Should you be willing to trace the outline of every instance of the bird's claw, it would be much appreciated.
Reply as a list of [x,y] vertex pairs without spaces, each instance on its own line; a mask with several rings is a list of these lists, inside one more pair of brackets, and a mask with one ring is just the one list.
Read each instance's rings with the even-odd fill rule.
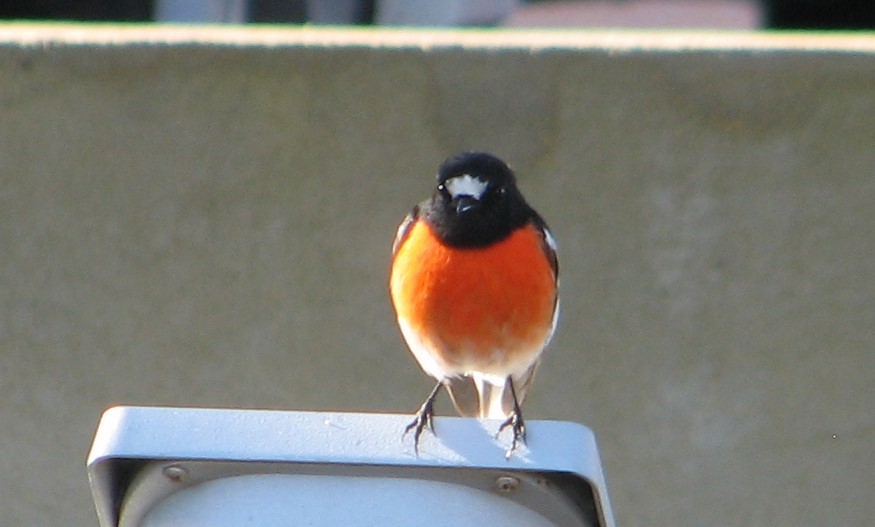
[[504,429],[510,427],[513,433],[513,436],[510,448],[506,452],[505,457],[509,458],[520,444],[526,444],[526,430],[525,423],[520,412],[515,411],[500,426],[496,435],[496,439]]
[[431,411],[425,412],[420,410],[415,419],[406,426],[402,435],[402,440],[412,429],[414,436],[414,451],[418,457],[418,446],[420,437],[423,431],[426,427],[431,430],[433,435],[435,432]]
[[418,446],[420,437],[427,426],[434,436],[435,433],[433,415],[433,406],[435,397],[442,385],[438,383],[429,396],[417,412],[414,420],[406,426],[402,435],[402,440],[410,430],[414,430],[414,451],[418,457]]

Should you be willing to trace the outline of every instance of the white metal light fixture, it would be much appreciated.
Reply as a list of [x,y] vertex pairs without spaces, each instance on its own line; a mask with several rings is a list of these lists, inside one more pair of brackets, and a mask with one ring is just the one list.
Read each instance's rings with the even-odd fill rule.
[[494,438],[499,423],[452,417],[435,418],[437,436],[423,435],[418,456],[413,452],[412,437],[400,437],[411,416],[403,415],[118,406],[107,410],[100,421],[88,460],[88,473],[101,527],[163,527],[182,525],[193,527],[320,525],[496,525],[614,527],[613,520],[594,436],[588,428],[572,422],[527,421],[529,443],[506,459],[504,437]]

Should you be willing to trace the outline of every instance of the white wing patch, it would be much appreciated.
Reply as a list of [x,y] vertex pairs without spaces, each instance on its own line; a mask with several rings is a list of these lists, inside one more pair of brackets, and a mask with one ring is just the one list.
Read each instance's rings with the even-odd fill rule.
[[396,234],[393,241],[392,250],[393,255],[396,253],[401,243],[407,232],[410,228],[415,216],[413,212],[407,214],[397,229]]
[[[550,332],[544,344],[545,348],[551,341],[556,330],[558,323],[560,308],[560,298],[557,296],[552,317]],[[551,232],[548,228],[544,227],[543,229],[545,241],[549,247],[554,253],[558,252],[558,249],[556,241]],[[560,280],[558,276],[556,276],[556,287],[558,292],[560,284]]]
[[557,244],[552,234],[548,228],[544,228],[544,236],[546,241],[548,245],[554,252],[558,251]]
[[487,187],[487,183],[478,178],[465,173],[464,175],[451,178],[444,183],[445,187],[453,198],[460,196],[470,196],[479,200]]

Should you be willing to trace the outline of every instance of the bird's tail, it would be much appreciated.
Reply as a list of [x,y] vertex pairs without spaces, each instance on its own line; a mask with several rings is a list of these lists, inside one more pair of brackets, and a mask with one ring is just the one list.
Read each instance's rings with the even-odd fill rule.
[[[477,417],[483,419],[505,419],[510,416],[513,411],[513,394],[516,394],[518,404],[522,404],[537,367],[536,362],[521,375],[517,376],[510,376],[506,379],[498,382],[493,378],[486,378],[481,375],[474,375],[452,378],[446,381],[447,390],[455,407],[459,414],[465,417]],[[513,392],[510,385],[511,379],[513,383]]]

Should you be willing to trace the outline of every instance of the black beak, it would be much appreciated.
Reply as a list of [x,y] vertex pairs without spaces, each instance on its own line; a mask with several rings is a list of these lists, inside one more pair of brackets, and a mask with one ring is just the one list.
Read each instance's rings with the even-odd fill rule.
[[479,200],[472,196],[462,195],[455,198],[456,211],[458,214],[462,214],[478,208],[480,204]]

